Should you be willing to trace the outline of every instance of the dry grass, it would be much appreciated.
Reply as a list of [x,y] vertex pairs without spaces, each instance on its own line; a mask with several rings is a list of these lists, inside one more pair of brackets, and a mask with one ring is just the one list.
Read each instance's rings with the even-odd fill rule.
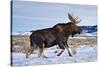
[[97,43],[97,38],[88,38],[84,39],[70,39],[69,38],[68,43],[73,45],[75,44],[80,45],[96,45]]
[[[11,44],[13,52],[14,51],[21,52],[21,51],[29,49],[30,45],[30,43],[29,36],[12,36],[12,40]],[[75,39],[74,37],[72,40],[72,38],[68,40],[68,44],[73,45],[97,45],[97,38],[96,37],[92,38],[88,37],[87,38],[83,38],[85,39],[81,38]],[[14,49],[14,45],[15,46],[21,46],[16,48],[16,47]]]

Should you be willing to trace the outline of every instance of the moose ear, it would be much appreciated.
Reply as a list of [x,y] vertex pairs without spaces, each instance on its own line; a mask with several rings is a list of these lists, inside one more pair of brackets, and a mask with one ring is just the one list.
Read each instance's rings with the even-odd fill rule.
[[74,22],[75,20],[70,13],[68,13],[68,17],[70,20],[70,21]]

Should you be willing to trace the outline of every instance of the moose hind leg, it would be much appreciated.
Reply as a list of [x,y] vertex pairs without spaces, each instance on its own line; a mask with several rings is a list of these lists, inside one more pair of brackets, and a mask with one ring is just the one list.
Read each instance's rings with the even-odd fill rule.
[[57,56],[60,56],[64,51],[64,49],[62,49],[60,53],[57,54]]
[[28,57],[33,53],[34,49],[33,47],[31,48],[28,50],[27,50],[26,54],[26,58],[30,58]]
[[39,47],[39,52],[38,56],[40,57],[47,58],[44,54],[44,43],[42,47]]
[[60,41],[58,45],[60,49],[63,49],[60,51],[61,52],[56,55],[59,56],[64,52],[65,48],[63,43],[61,42]]

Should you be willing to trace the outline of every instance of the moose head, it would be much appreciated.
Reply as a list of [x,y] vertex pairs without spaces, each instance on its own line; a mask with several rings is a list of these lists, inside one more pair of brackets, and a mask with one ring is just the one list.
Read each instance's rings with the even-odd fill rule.
[[[68,17],[70,21],[71,22],[66,23],[69,24],[69,28],[71,32],[72,36],[72,37],[76,34],[80,34],[82,31],[81,27],[77,25],[77,24],[81,22],[81,18],[80,20],[78,16],[75,17],[69,13],[68,12]],[[78,19],[79,19],[79,20],[78,21]]]
[[81,27],[77,25],[81,20],[78,20],[78,16],[76,17],[75,17],[69,13],[68,12],[68,17],[70,21],[67,23],[59,23],[57,24],[53,27],[56,31],[62,33],[60,34],[64,34],[65,37],[68,37],[70,34],[72,37],[76,34],[80,34],[82,31]]

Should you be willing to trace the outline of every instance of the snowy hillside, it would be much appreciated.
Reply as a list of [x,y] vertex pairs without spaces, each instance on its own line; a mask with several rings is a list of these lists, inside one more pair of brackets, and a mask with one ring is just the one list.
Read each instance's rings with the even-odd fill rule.
[[88,33],[84,32],[82,33],[74,36],[83,37],[87,37],[85,36],[92,37],[96,37],[97,36],[97,32]]
[[37,52],[36,54],[32,54],[28,59],[25,58],[25,54],[23,53],[12,53],[12,60],[13,66],[29,66],[34,65],[49,64],[60,64],[58,63],[62,64],[69,63],[74,63],[89,62],[93,62],[97,61],[97,46],[95,45],[90,46],[92,45],[82,45],[84,46],[79,46],[76,50],[77,53],[74,55],[72,56],[74,57],[69,57],[67,51],[66,51],[60,56],[56,56],[57,54],[53,52],[59,50],[54,48],[56,47],[54,47],[46,49],[44,53],[48,58],[47,59],[45,58],[40,58],[37,56]]
[[12,35],[29,35],[33,32],[13,32]]
[[[85,33],[77,34],[76,33],[75,37],[96,37],[97,36],[97,32],[88,33],[84,32]],[[21,36],[25,35],[29,35],[27,36],[31,35],[32,32],[27,32],[21,33],[15,32],[11,35],[23,35]]]
[[32,32],[25,32],[23,33],[21,34],[23,35],[31,35]]
[[12,35],[22,35],[20,33],[16,32],[12,32]]
[[[97,36],[97,25],[94,25],[94,26],[81,26],[82,29],[83,31],[80,35],[78,35],[79,36],[81,37],[82,36],[83,37],[83,36]],[[35,31],[33,30],[29,32],[29,31],[26,31],[26,32],[13,32],[12,35],[30,35],[32,33],[32,31]],[[77,36],[77,35],[76,36]]]

